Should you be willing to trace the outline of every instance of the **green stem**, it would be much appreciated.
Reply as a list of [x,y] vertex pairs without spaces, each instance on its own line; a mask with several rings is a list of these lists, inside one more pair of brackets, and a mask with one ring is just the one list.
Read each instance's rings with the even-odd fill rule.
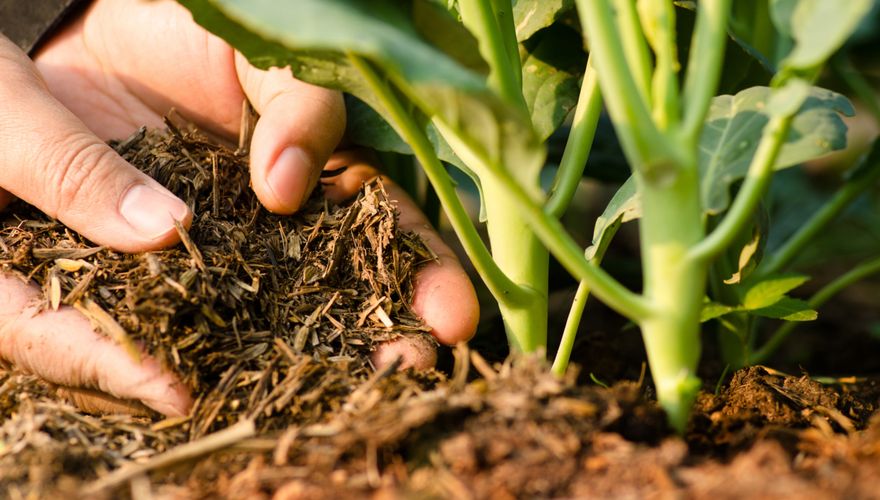
[[760,271],[762,275],[770,275],[778,272],[791,263],[794,259],[813,238],[823,230],[847,207],[856,199],[880,179],[880,140],[875,144],[871,154],[865,159],[866,163],[857,167],[861,172],[856,171],[855,175],[804,224],[800,227],[796,233],[787,239],[781,247],[762,263]]
[[692,144],[697,144],[708,109],[718,87],[727,39],[727,26],[730,9],[731,0],[701,0],[698,4],[696,26],[692,41],[689,61],[687,66],[683,93],[684,103],[684,111],[683,130],[685,135]]
[[657,392],[658,401],[666,412],[670,423],[678,432],[683,432],[692,405],[700,386],[696,373],[700,352],[700,317],[705,289],[708,265],[704,262],[689,258],[690,249],[702,239],[704,235],[697,168],[684,165],[679,168],[680,174],[668,183],[660,184],[649,183],[637,177],[642,198],[643,216],[639,223],[644,282],[644,295],[653,304],[654,314],[639,322]]
[[[570,309],[551,371],[558,377],[562,377],[565,373],[569,364],[571,354],[580,324],[585,306],[590,294],[590,288],[587,282],[582,280],[577,289]],[[621,225],[620,220],[606,229],[607,236],[604,240],[605,242],[596,252],[590,260],[593,265],[599,266],[614,235]]]
[[497,297],[511,347],[522,352],[533,352],[546,346],[547,333],[549,282],[549,253],[518,209],[519,202],[507,193],[505,187],[492,178],[481,178],[484,204],[487,216],[487,229],[493,257],[499,268],[512,280],[529,293],[527,301],[513,301],[503,296]]
[[514,69],[514,77],[517,81],[520,88],[522,87],[522,63],[519,51],[519,42],[517,38],[516,28],[513,13],[513,0],[491,0],[494,13],[508,56],[510,67]]
[[463,23],[474,35],[478,40],[480,52],[490,66],[489,85],[508,103],[526,112],[527,108],[522,92],[522,70],[518,50],[510,51],[510,36],[516,37],[511,15],[496,16],[494,0],[459,0],[459,10]]
[[551,193],[545,208],[547,213],[556,217],[561,217],[571,203],[581,179],[589,156],[602,106],[602,100],[596,71],[589,59],[587,64],[577,106],[575,111],[571,128]]
[[422,203],[423,211],[430,224],[434,227],[439,227],[440,223],[440,215],[442,207],[441,202],[433,185],[429,182],[424,182],[424,193],[422,199]]
[[[811,308],[817,309],[842,290],[851,285],[873,274],[880,272],[880,256],[861,264],[836,279],[818,291],[808,302]],[[765,362],[779,347],[798,324],[798,322],[786,322],[774,332],[768,341],[758,350],[754,352],[750,359],[752,364]]]
[[655,54],[656,62],[652,82],[653,118],[662,130],[669,130],[675,127],[679,121],[679,84],[678,77],[679,67],[676,38],[675,15],[675,8],[671,0],[654,0],[639,3],[639,14],[647,39]]
[[603,91],[603,95],[613,120],[623,148],[633,168],[642,171],[647,177],[653,169],[663,169],[670,164],[684,163],[680,153],[660,131],[654,122],[645,100],[638,98],[641,94],[628,65],[621,39],[615,28],[614,18],[608,0],[576,0],[580,19],[586,30],[595,64]]
[[515,202],[517,208],[543,243],[564,267],[576,278],[587,282],[597,297],[610,307],[622,315],[634,321],[645,319],[653,313],[652,304],[639,295],[626,288],[601,268],[590,263],[585,257],[581,248],[567,232],[559,220],[545,213],[543,209],[509,173],[490,168],[484,170],[491,176],[505,189]]
[[690,257],[695,260],[708,261],[714,258],[728,247],[752,217],[755,210],[766,191],[772,176],[775,161],[787,137],[793,118],[794,112],[785,115],[772,117],[766,127],[760,143],[749,167],[748,174],[731,207],[719,225],[702,241],[691,250]]
[[412,149],[434,187],[449,220],[473,265],[485,282],[489,290],[496,296],[508,297],[512,300],[528,300],[528,293],[506,276],[497,265],[483,242],[455,191],[454,185],[444,167],[437,157],[429,140],[424,132],[406,110],[393,90],[380,78],[367,61],[356,55],[349,53],[347,58],[363,77],[368,86],[385,108],[384,116]]
[[623,51],[630,71],[643,102],[650,107],[651,99],[651,60],[646,42],[641,30],[639,18],[635,6],[635,0],[614,0],[617,22],[616,24],[620,33]]

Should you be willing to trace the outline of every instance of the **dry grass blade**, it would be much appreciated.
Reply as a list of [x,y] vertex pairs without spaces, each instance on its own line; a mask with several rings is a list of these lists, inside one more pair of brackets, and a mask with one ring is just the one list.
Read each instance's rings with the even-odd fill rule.
[[141,464],[135,464],[123,467],[86,486],[81,492],[85,495],[96,495],[150,471],[162,468],[206,455],[230,446],[255,435],[256,429],[253,420],[243,420],[233,426],[206,436],[200,439],[174,448],[165,453],[154,457]]
[[123,327],[108,313],[99,305],[92,300],[86,297],[72,305],[90,320],[98,329],[111,338],[122,347],[130,357],[138,363],[141,359],[141,354],[139,349]]

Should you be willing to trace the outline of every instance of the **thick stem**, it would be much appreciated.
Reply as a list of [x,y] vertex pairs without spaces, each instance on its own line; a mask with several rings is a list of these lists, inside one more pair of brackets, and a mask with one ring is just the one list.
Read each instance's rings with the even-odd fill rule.
[[567,232],[559,220],[546,214],[538,204],[530,198],[524,189],[509,176],[497,171],[491,171],[494,176],[515,199],[517,203],[517,208],[543,243],[567,270],[576,278],[587,282],[597,297],[610,307],[622,315],[637,322],[653,313],[653,307],[651,303],[628,289],[602,269],[590,263],[583,254],[583,251]]
[[493,259],[504,274],[528,293],[528,300],[510,300],[505,297],[497,297],[510,345],[521,352],[531,352],[546,347],[547,334],[549,254],[518,210],[518,202],[506,192],[505,188],[492,179],[482,179],[484,202],[488,219],[487,228]]
[[696,372],[700,351],[700,315],[706,285],[707,263],[689,259],[689,250],[704,237],[697,173],[696,168],[681,168],[678,176],[667,183],[658,184],[641,181],[643,215],[640,221],[640,230],[645,296],[653,305],[654,313],[639,323],[641,328],[657,393],[658,401],[667,413],[670,424],[679,432],[683,432],[690,409],[700,385]]
[[550,197],[545,207],[546,212],[556,217],[561,217],[571,202],[581,179],[589,156],[602,106],[601,92],[599,88],[597,75],[592,63],[588,60],[573,121]]
[[626,288],[601,268],[591,265],[583,254],[583,250],[568,233],[560,221],[543,210],[543,201],[536,197],[534,191],[528,192],[523,184],[506,171],[489,165],[487,160],[460,138],[448,124],[441,120],[435,118],[433,123],[459,156],[470,166],[481,175],[481,180],[493,180],[504,189],[505,193],[516,201],[516,209],[532,228],[540,240],[569,272],[577,279],[587,281],[597,297],[614,310],[633,321],[637,321],[651,313],[651,304],[642,297]]

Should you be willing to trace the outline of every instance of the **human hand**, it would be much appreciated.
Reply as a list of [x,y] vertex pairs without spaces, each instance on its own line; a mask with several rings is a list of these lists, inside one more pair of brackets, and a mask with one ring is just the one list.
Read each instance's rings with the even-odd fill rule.
[[[17,104],[1,111],[5,118],[0,125],[0,188],[0,204],[11,199],[10,193],[28,201],[98,243],[126,251],[142,251],[161,247],[177,241],[172,219],[190,221],[189,210],[165,190],[118,157],[101,140],[126,136],[141,125],[161,126],[161,116],[172,106],[205,129],[231,138],[237,136],[242,100],[247,96],[261,114],[251,145],[252,184],[262,203],[273,212],[295,212],[317,182],[320,171],[344,130],[344,108],[340,95],[298,82],[285,70],[257,71],[225,44],[199,28],[176,2],[98,1],[44,47],[35,59],[38,71],[7,41],[0,38],[0,102]],[[170,416],[187,412],[191,401],[185,389],[151,360],[135,365],[118,347],[94,332],[84,317],[69,309],[38,313],[29,306],[38,292],[33,287],[8,276],[0,279],[0,295],[7,298],[0,306],[0,357],[57,384],[70,387],[77,402],[92,409],[136,408],[131,399]],[[478,313],[474,290],[449,250],[424,223],[411,201],[401,198],[402,226],[419,230],[442,260],[438,265],[427,266],[418,277],[414,308],[434,329],[435,336],[446,344],[468,339],[473,333]],[[350,169],[329,192],[337,198],[349,195],[376,171],[363,163]],[[400,341],[379,351],[374,359],[382,364],[402,353],[406,363],[422,367],[432,360],[417,359],[418,351]]]

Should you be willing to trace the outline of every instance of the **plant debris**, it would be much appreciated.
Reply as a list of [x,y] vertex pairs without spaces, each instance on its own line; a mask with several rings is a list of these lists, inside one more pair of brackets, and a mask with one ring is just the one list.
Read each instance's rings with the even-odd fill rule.
[[[257,420],[258,429],[281,428],[295,420],[306,421],[323,411],[321,393],[349,393],[350,387],[336,386],[322,375],[327,363],[342,367],[356,379],[366,379],[372,371],[367,354],[380,343],[403,335],[428,335],[429,330],[411,310],[414,271],[433,256],[416,235],[399,231],[394,207],[379,180],[366,184],[357,199],[345,206],[332,206],[317,192],[297,216],[276,216],[262,208],[249,186],[247,156],[215,143],[193,128],[169,124],[169,131],[140,130],[128,139],[111,144],[124,158],[166,186],[189,205],[195,215],[189,232],[177,223],[182,243],[171,249],[139,254],[125,254],[95,245],[21,202],[1,224],[0,264],[5,270],[36,279],[44,288],[44,309],[71,305],[88,317],[99,331],[112,338],[137,359],[139,345],[177,375],[197,397],[187,429],[191,440],[246,418]],[[313,401],[302,398],[316,387],[323,388]]]

